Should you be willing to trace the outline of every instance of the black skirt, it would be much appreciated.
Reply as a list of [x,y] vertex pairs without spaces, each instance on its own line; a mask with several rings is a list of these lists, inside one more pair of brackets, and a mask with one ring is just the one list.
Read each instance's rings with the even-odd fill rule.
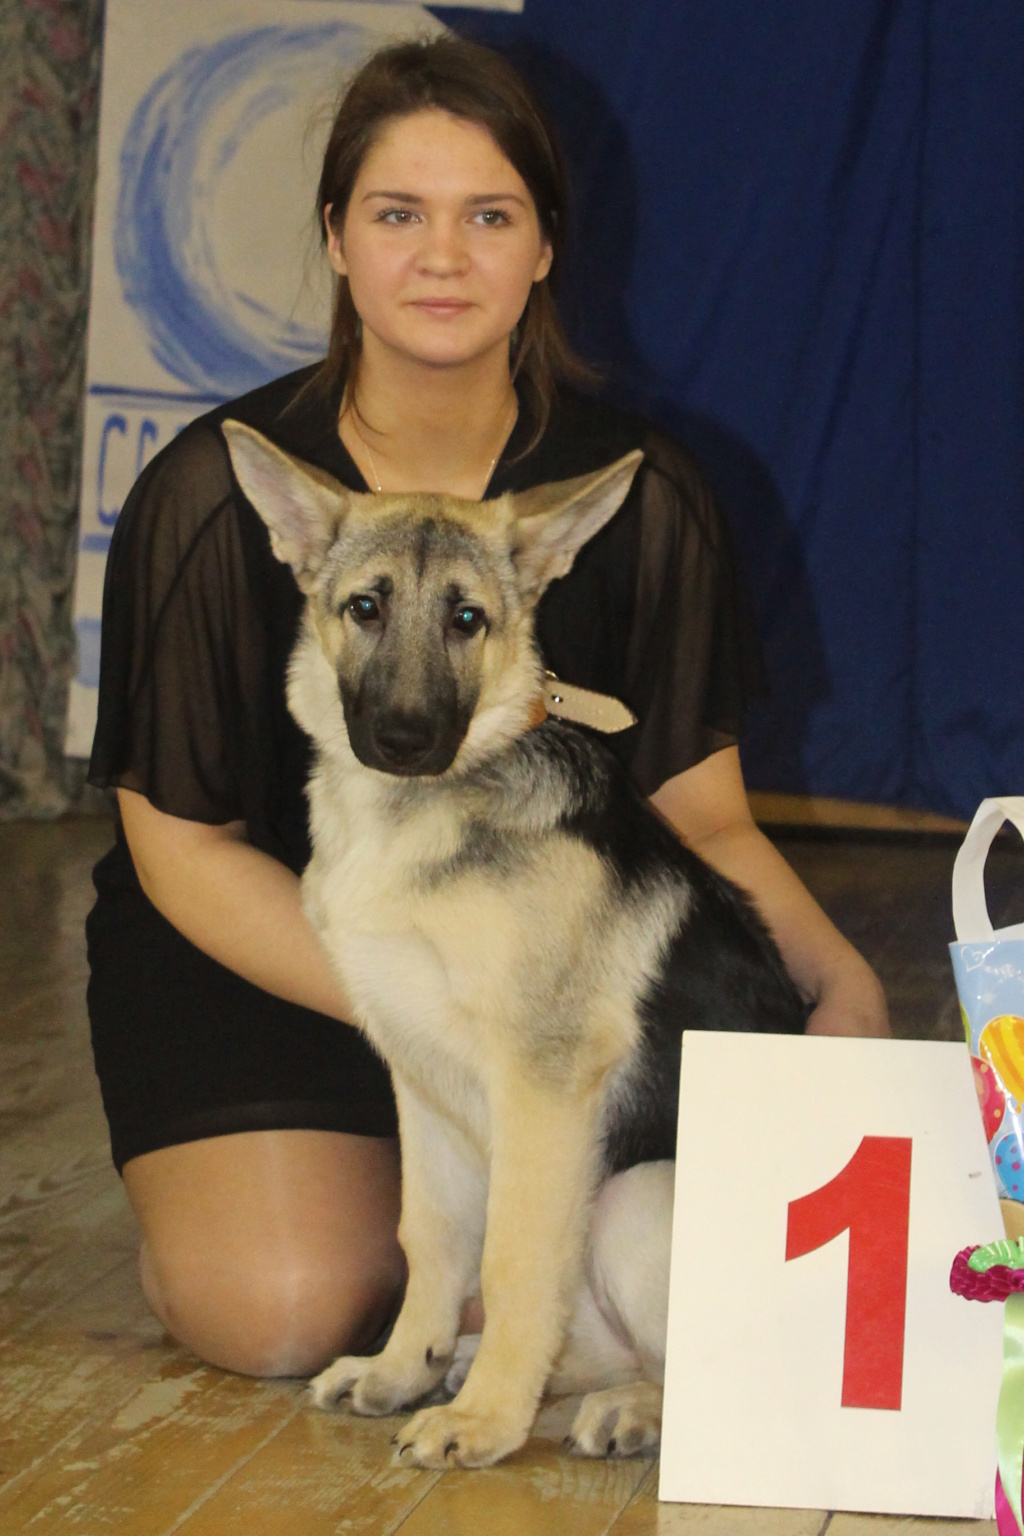
[[398,1135],[396,1113],[388,1071],[359,1030],[264,992],[203,953],[164,919],[140,889],[126,844],[120,840],[93,872],[98,898],[86,922],[91,975],[87,992],[95,1062],[110,1130],[112,1157],[119,1171],[131,1158],[171,1145],[243,1130],[315,1129],[385,1137]]

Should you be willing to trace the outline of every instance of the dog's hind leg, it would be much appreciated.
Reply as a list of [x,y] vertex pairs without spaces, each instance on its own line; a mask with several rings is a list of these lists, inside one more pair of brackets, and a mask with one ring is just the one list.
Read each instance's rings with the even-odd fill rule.
[[674,1185],[673,1162],[639,1164],[607,1181],[594,1204],[587,1269],[587,1288],[580,1298],[548,1390],[557,1393],[587,1391],[568,1440],[572,1450],[588,1456],[627,1455],[655,1449],[659,1441],[666,1335]]
[[402,1207],[399,1235],[410,1269],[404,1302],[386,1346],[378,1357],[341,1357],[309,1384],[316,1404],[325,1408],[347,1394],[356,1413],[382,1416],[421,1399],[445,1374],[453,1358],[462,1303],[479,1275],[486,1197],[486,1175],[446,1121],[440,1119],[396,1076],[395,1087],[400,1119],[402,1156]]
[[660,1384],[643,1380],[590,1393],[584,1398],[565,1443],[566,1449],[577,1455],[595,1457],[653,1454],[660,1444],[663,1388]]
[[[600,1190],[593,1205],[584,1274],[562,1346],[547,1385],[548,1393],[556,1396],[581,1394],[637,1381],[647,1375],[660,1381],[664,1354],[674,1173],[673,1162],[642,1164],[612,1178]],[[461,1335],[444,1386],[452,1396],[462,1387],[479,1347],[480,1334]]]

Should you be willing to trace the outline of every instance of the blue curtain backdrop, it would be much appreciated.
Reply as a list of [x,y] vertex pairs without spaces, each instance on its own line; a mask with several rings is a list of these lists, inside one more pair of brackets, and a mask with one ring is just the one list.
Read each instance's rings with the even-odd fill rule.
[[540,92],[562,133],[573,171],[577,227],[561,297],[572,335],[585,354],[605,366],[612,394],[647,411],[692,448],[718,495],[743,554],[764,637],[773,693],[750,720],[743,757],[750,785],[930,808],[970,816],[982,796],[1024,789],[1024,4],[1012,0],[632,0],[527,0],[522,17],[437,10],[451,27],[508,48]]

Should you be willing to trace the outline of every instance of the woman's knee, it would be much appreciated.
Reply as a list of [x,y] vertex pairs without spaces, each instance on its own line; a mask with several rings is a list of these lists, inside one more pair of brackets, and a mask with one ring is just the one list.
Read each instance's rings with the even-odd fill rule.
[[315,1372],[338,1353],[366,1351],[389,1316],[404,1281],[404,1262],[397,1238],[400,1177],[396,1144],[323,1131],[243,1132],[174,1146],[143,1155],[124,1166],[124,1182],[144,1236],[140,1264],[143,1290],[155,1314],[173,1336],[206,1361],[243,1373],[258,1375],[301,1375]]
[[400,1255],[385,1263],[378,1256],[298,1254],[271,1256],[188,1255],[178,1252],[158,1254],[144,1242],[139,1255],[140,1277],[148,1304],[171,1336],[211,1364],[244,1374],[258,1376],[302,1376],[314,1374],[339,1354],[367,1352],[399,1303],[403,1278]]

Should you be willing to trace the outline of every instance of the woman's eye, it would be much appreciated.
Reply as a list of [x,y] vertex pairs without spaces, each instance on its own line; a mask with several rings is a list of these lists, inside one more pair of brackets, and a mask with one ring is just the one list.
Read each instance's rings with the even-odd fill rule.
[[488,227],[496,227],[512,223],[510,217],[506,211],[499,209],[485,209],[478,214],[478,218]]
[[380,609],[377,600],[371,596],[364,594],[354,594],[348,601],[347,608],[352,617],[360,624],[370,623],[380,618]]
[[376,221],[397,225],[402,225],[413,222],[415,214],[412,209],[400,207],[382,209],[376,216]]
[[461,636],[468,637],[477,633],[485,623],[485,615],[482,609],[468,605],[463,605],[455,610],[452,616],[451,623],[452,629]]

